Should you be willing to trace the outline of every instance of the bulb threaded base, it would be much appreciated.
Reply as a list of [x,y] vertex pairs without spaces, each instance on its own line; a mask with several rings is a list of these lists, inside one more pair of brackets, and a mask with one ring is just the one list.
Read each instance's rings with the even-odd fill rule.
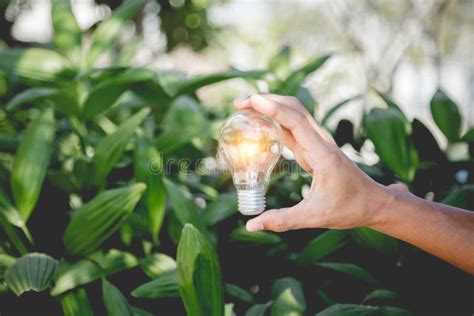
[[265,193],[263,188],[255,188],[257,189],[243,190],[237,190],[238,198],[238,209],[241,214],[246,215],[256,215],[262,213],[265,209]]

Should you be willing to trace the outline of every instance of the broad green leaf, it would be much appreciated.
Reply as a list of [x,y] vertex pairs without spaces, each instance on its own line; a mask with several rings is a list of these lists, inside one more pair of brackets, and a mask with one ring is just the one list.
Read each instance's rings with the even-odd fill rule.
[[67,56],[69,57],[71,61],[76,63],[80,61],[82,38],[81,30],[72,11],[69,0],[52,0],[52,20],[54,35],[54,41],[57,48]]
[[113,249],[104,255],[101,253],[95,254],[89,258],[85,259],[69,264],[65,263],[61,265],[60,270],[56,279],[55,286],[51,291],[51,295],[55,296],[82,285],[90,283],[96,280],[118,272],[123,270],[130,269],[138,265],[138,261],[136,257],[129,253]]
[[271,310],[273,315],[289,315],[287,314],[296,315],[303,315],[306,309],[306,302],[304,296],[302,287],[300,282],[292,277],[287,277],[275,280],[272,287],[272,297],[274,300]]
[[5,281],[9,289],[13,291],[18,296],[27,291],[33,290],[37,292],[45,290],[49,285],[54,276],[56,275],[58,267],[58,261],[45,254],[39,253],[30,253],[16,260],[16,262],[6,270],[4,275]]
[[399,112],[391,108],[386,109],[374,108],[365,116],[365,129],[370,140],[374,143],[376,152],[382,161],[398,175],[404,182],[409,183],[413,180],[418,163],[418,154],[412,143],[406,130],[406,122]]
[[218,82],[235,78],[253,78],[257,79],[267,72],[263,71],[247,71],[229,70],[229,71],[198,76],[185,81],[180,84],[176,91],[176,95],[187,94],[191,94],[195,92],[199,88],[213,84]]
[[185,225],[186,223],[190,223],[202,231],[204,231],[205,226],[200,215],[197,207],[194,203],[192,199],[192,195],[186,187],[176,184],[170,180],[164,177],[163,181],[165,185],[170,201],[173,211],[179,221],[181,225]]
[[68,293],[61,299],[61,305],[63,310],[64,316],[92,316],[94,315],[88,299],[86,291],[82,288]]
[[379,283],[368,271],[356,265],[348,263],[324,262],[313,263],[314,265],[324,268],[329,269],[343,273],[350,276],[354,278],[368,283],[374,285],[378,285]]
[[25,221],[27,221],[36,204],[39,197],[49,161],[55,133],[55,125],[54,114],[51,109],[47,109],[36,119],[28,125],[14,159],[10,181],[15,205]]
[[165,254],[160,253],[156,253],[149,256],[142,260],[140,264],[142,269],[146,275],[153,279],[154,279],[167,272],[176,270],[176,261],[171,257]]
[[98,82],[100,83],[93,87],[83,105],[83,112],[85,117],[92,118],[98,114],[112,107],[123,93],[128,90],[131,84],[144,81],[151,80],[155,73],[151,70],[143,68],[129,68],[116,76],[104,81]]
[[104,302],[107,312],[109,316],[133,316],[133,313],[131,307],[128,302],[124,295],[120,292],[118,288],[113,285],[104,278],[102,281],[102,294]]
[[265,313],[267,309],[271,306],[272,302],[269,302],[265,304],[257,304],[253,306],[246,311],[245,316],[264,316]]
[[55,94],[59,91],[55,88],[43,87],[39,87],[37,88],[31,88],[23,91],[18,94],[13,98],[5,105],[6,109],[10,111],[18,107],[23,104],[36,101],[39,99],[45,98]]
[[28,48],[30,49],[18,50],[0,50],[0,69],[12,72],[19,76],[30,79],[48,81],[52,81],[59,80],[63,77],[71,77],[68,63],[66,58],[51,50],[39,48]]
[[407,311],[396,307],[384,306],[368,306],[352,304],[335,304],[316,314],[316,316],[405,316],[412,315]]
[[442,90],[437,90],[432,99],[431,100],[431,113],[433,118],[435,122],[439,128],[447,138],[449,142],[453,142],[457,141],[460,137],[461,121],[461,115],[457,106]]
[[234,297],[244,302],[251,303],[254,301],[252,294],[238,286],[234,284],[228,283],[227,282],[224,286],[225,292],[233,297]]
[[239,226],[231,232],[230,239],[233,241],[237,241],[248,242],[258,244],[279,244],[281,241],[281,237],[274,233],[265,231],[249,232],[246,230],[245,226]]
[[304,264],[309,264],[317,261],[327,256],[343,247],[347,242],[347,231],[337,230],[327,230],[319,235],[308,243],[303,249],[296,257],[297,262]]
[[102,22],[100,24],[94,32],[92,39],[91,47],[87,57],[87,65],[92,66],[99,56],[113,45],[119,36],[123,27],[139,10],[143,4],[143,0],[128,0],[115,10],[109,18]]
[[474,185],[466,185],[461,187],[450,192],[441,202],[441,203],[449,205],[456,207],[467,209],[474,210]]
[[361,97],[360,95],[356,95],[356,96],[351,97],[343,100],[331,107],[324,116],[322,120],[321,121],[321,125],[325,127],[328,127],[327,124],[330,118],[340,109],[351,102],[360,98]]
[[177,266],[179,291],[188,315],[205,316],[222,315],[224,312],[224,303],[223,286],[221,278],[220,267],[217,254],[212,246],[203,234],[190,224],[186,224],[183,229],[179,243],[177,253]]
[[64,243],[69,253],[73,255],[85,255],[89,254],[95,250],[110,236],[118,229],[128,214],[132,212],[146,187],[143,183],[137,183],[122,188],[105,191],[101,193],[80,208],[73,211],[71,219],[66,229],[64,236]]
[[135,179],[146,184],[147,188],[142,197],[142,201],[146,210],[146,219],[150,233],[154,241],[157,242],[159,233],[161,229],[166,209],[166,191],[162,176],[163,172],[163,160],[162,156],[154,146],[148,140],[143,137],[140,137],[136,139],[134,154],[134,159]]
[[114,133],[103,138],[97,145],[93,159],[93,168],[91,184],[98,186],[104,181],[107,175],[120,159],[124,150],[126,145],[128,144],[136,129],[143,121],[150,111],[148,108],[143,108],[120,125]]
[[296,70],[291,73],[285,80],[283,80],[280,86],[276,91],[277,93],[285,95],[295,95],[299,86],[301,85],[308,75],[315,71],[319,68],[329,59],[331,55],[323,55],[314,58]]
[[411,137],[419,155],[420,162],[430,162],[443,163],[447,161],[446,155],[440,148],[437,141],[434,136],[431,132],[420,120],[414,119],[412,123],[412,133]]
[[203,217],[205,224],[209,226],[213,225],[237,213],[237,197],[235,193],[231,192],[220,194],[217,199],[208,204],[204,212]]
[[387,256],[393,257],[397,255],[399,251],[398,246],[398,241],[392,237],[366,227],[354,228],[353,233],[355,238],[358,243],[363,246],[374,249],[379,252]]
[[384,301],[397,299],[399,296],[399,294],[393,291],[392,291],[385,289],[375,289],[375,290],[371,292],[366,296],[362,302],[364,304],[368,302],[375,301]]
[[162,298],[170,298],[179,297],[178,280],[176,270],[170,270],[163,273],[151,281],[141,285],[132,292],[132,296],[139,298],[157,299]]
[[158,138],[156,143],[158,148],[165,153],[175,150],[190,142],[194,138],[198,137],[204,139],[210,134],[209,127],[204,116],[200,110],[198,105],[195,100],[191,99],[190,97],[182,96],[175,100],[162,119],[163,131]]

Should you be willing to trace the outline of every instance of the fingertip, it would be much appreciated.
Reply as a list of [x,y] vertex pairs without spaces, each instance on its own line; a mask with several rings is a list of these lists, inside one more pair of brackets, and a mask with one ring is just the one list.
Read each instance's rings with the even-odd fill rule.
[[249,220],[246,225],[246,230],[249,232],[254,232],[258,231],[263,230],[263,224],[260,222],[256,220]]
[[245,96],[234,99],[233,104],[235,108],[239,110],[245,108],[246,108],[250,106],[249,103],[250,95],[246,95],[248,96]]

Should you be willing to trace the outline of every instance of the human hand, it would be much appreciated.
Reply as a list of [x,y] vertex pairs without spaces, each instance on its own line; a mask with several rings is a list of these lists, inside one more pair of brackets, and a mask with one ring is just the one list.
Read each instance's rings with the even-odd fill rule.
[[390,196],[390,189],[378,184],[361,171],[337,146],[331,136],[318,125],[310,114],[295,97],[283,96],[272,94],[258,93],[234,101],[234,106],[239,110],[251,108],[273,119],[282,125],[284,137],[284,145],[292,151],[299,165],[312,175],[313,179],[309,194],[300,202],[293,207],[269,210],[259,216],[248,221],[246,227],[248,231],[269,230],[279,232],[296,229],[321,227],[325,228],[346,229],[355,227],[376,225],[379,219],[377,212]]

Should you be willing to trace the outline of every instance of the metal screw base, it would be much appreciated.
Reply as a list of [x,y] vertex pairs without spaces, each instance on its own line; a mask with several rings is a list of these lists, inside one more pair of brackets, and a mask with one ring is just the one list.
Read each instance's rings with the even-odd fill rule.
[[265,210],[265,193],[263,189],[253,189],[249,190],[237,190],[238,198],[238,206],[239,212],[245,215],[255,215],[259,214]]

